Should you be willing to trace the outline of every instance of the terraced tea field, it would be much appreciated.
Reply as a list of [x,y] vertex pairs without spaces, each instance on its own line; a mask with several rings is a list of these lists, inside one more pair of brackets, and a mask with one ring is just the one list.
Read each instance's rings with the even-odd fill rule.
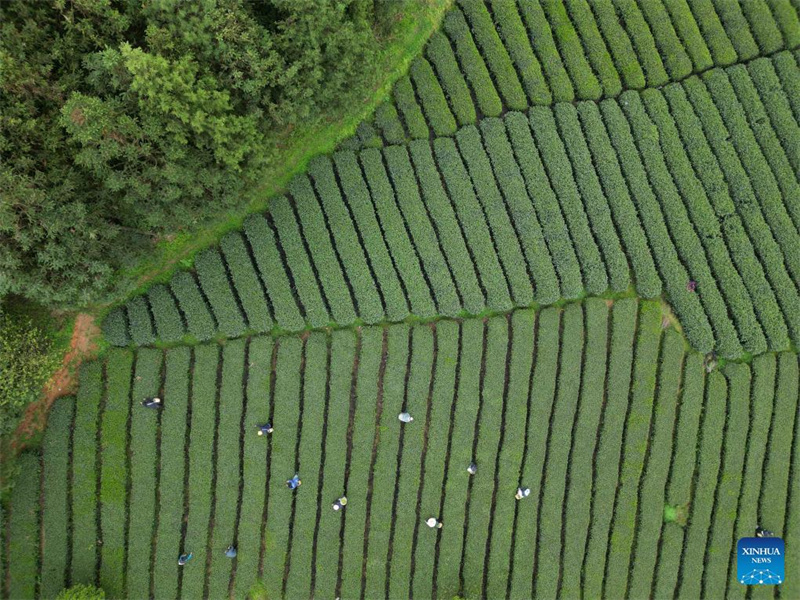
[[[798,361],[794,353],[761,356],[751,366],[733,363],[707,374],[702,355],[688,349],[678,330],[663,327],[660,303],[592,299],[558,308],[412,326],[402,324],[274,338],[262,336],[191,348],[116,350],[82,370],[79,397],[61,400],[53,410],[41,457],[23,456],[27,477],[14,490],[13,508],[8,518],[11,597],[51,597],[67,583],[98,581],[111,597],[243,597],[258,578],[274,596],[298,597],[576,597],[582,588],[586,597],[697,597],[730,584],[730,542],[761,525],[791,536],[800,534],[800,489],[789,471],[797,467]],[[147,410],[137,400],[158,393],[165,399],[162,411]],[[663,520],[668,506],[689,517],[689,526]],[[271,422],[275,431],[267,438],[256,435],[258,423]],[[297,471],[304,483],[293,493],[284,483]],[[513,497],[518,486],[530,487],[532,494],[519,502]],[[195,557],[181,569],[175,559],[184,550]],[[442,519],[442,529],[429,529],[423,521],[432,516]],[[331,504],[344,493],[349,503],[340,513]],[[235,561],[223,555],[231,542],[239,549]],[[396,416],[405,410],[415,418],[405,425]],[[790,598],[798,583],[789,582],[783,592]],[[474,460],[479,470],[471,477],[465,468]]]
[[[110,598],[442,598],[799,598],[800,579],[750,590],[735,581],[735,543],[761,525],[786,539],[787,565],[800,564],[800,373],[800,4],[795,0],[519,0],[459,0],[385,104],[330,156],[316,157],[280,198],[194,258],[194,264],[110,311],[102,327],[112,348],[81,370],[78,397],[61,399],[52,409],[41,449],[20,456],[20,472],[2,517],[0,598],[54,598],[65,585],[96,582]],[[164,398],[163,410],[149,410],[139,403],[150,395]],[[297,472],[303,483],[293,492],[285,484]],[[270,422],[275,432],[259,437],[256,426]],[[344,494],[349,501],[339,512],[331,505]],[[194,557],[180,568],[176,558],[186,551]],[[518,487],[530,488],[530,496],[515,500]]]

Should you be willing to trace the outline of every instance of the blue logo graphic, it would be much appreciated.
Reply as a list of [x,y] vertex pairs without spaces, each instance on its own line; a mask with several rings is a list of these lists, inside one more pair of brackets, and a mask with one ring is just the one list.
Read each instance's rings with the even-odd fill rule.
[[773,537],[749,537],[739,539],[737,546],[737,579],[741,584],[750,585],[779,585],[785,580],[784,565],[784,542],[781,538]]

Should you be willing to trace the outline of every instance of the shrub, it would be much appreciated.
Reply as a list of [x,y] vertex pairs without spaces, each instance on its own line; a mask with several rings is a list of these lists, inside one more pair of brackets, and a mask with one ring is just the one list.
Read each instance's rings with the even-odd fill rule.
[[630,276],[628,263],[615,228],[608,202],[602,191],[596,170],[580,125],[576,108],[567,104],[555,105],[555,115],[562,140],[571,160],[576,182],[586,210],[593,233],[598,242],[608,274],[611,289],[617,292],[624,292],[630,287]]
[[504,200],[497,187],[491,165],[482,143],[478,130],[473,125],[460,129],[456,137],[460,153],[464,160],[476,194],[482,206],[509,284],[510,291],[514,304],[518,306],[529,306],[533,300],[532,277],[529,273],[528,267],[519,244],[519,239],[509,217]]
[[[713,59],[713,63],[718,66],[726,66],[737,61],[737,54],[719,18],[711,0],[692,0],[691,10],[702,33],[703,39],[707,43]],[[667,0],[667,6],[671,5],[674,0]]]
[[596,100],[602,96],[603,90],[586,58],[580,39],[573,27],[564,5],[559,2],[550,1],[542,3],[543,7],[562,53],[561,57],[572,80],[577,98]]
[[294,296],[293,287],[288,275],[272,229],[265,218],[260,215],[253,215],[244,221],[244,232],[251,247],[254,259],[272,305],[274,319],[278,326],[289,331],[301,331],[306,324],[297,301]]
[[581,39],[584,52],[595,72],[602,87],[604,96],[615,96],[622,91],[622,87],[619,75],[612,60],[605,42],[602,37],[596,23],[589,3],[585,2],[570,0],[565,5],[570,18],[574,24]]
[[670,80],[659,54],[647,23],[641,13],[638,4],[632,0],[624,0],[613,3],[628,32],[645,75],[648,87],[657,87],[665,84]]
[[409,315],[408,301],[389,252],[367,187],[355,154],[351,152],[337,152],[333,157],[337,174],[344,196],[344,200],[354,219],[381,292],[386,316],[390,321],[400,321]]
[[503,108],[502,102],[494,85],[481,55],[475,45],[473,38],[463,14],[455,7],[447,13],[443,22],[443,28],[448,37],[455,46],[455,52],[458,58],[460,66],[475,95],[479,111],[485,116],[499,116]]
[[412,64],[410,70],[420,101],[435,135],[441,136],[454,134],[456,129],[456,122],[449,108],[443,91],[428,61],[423,57],[418,57]]
[[630,196],[598,107],[592,103],[580,103],[578,107],[578,112],[592,157],[599,176],[599,180],[610,207],[612,215],[634,273],[635,284],[638,294],[646,298],[652,298],[661,294],[662,284],[654,263],[640,220]]
[[219,326],[219,331],[229,337],[236,337],[244,333],[246,326],[227,274],[226,269],[219,251],[215,249],[208,249],[200,253],[195,260],[195,268],[197,272],[199,282],[211,306]]
[[[695,172],[702,182],[716,217],[715,221],[721,221],[723,234],[728,244],[731,256],[752,299],[752,303],[759,317],[770,347],[774,349],[782,349],[788,345],[787,328],[780,308],[760,262],[732,202],[723,173],[704,135],[702,126],[686,96],[682,86],[670,86],[665,89],[665,96],[669,103],[672,115],[680,131],[682,143],[686,149]],[[715,235],[713,229],[707,232],[704,219],[696,218],[695,222],[700,224],[705,235]],[[666,135],[665,141],[671,139]]]
[[[216,477],[216,486],[213,492],[214,514],[213,529],[209,536],[208,550],[211,554],[208,572],[208,597],[224,598],[228,593],[232,562],[225,554],[226,548],[235,541],[237,506],[239,492],[241,421],[244,399],[243,376],[245,371],[246,339],[231,341],[223,347],[221,377],[218,386],[219,399],[216,444],[216,462],[214,466]],[[290,427],[288,434],[294,434],[294,427]],[[280,573],[284,572],[281,564]]]
[[103,336],[109,343],[115,346],[127,346],[131,341],[128,331],[128,324],[125,309],[124,307],[117,307],[108,313],[104,319],[102,325]]
[[186,271],[178,271],[173,277],[170,283],[171,289],[177,300],[181,310],[186,319],[189,333],[200,341],[210,340],[216,332],[216,324],[207,304],[193,275]]
[[144,296],[135,296],[126,305],[129,322],[129,328],[132,340],[137,346],[153,344],[156,339],[156,335],[150,309]]
[[447,37],[442,32],[436,32],[431,36],[426,47],[426,56],[435,69],[438,81],[442,87],[456,120],[460,126],[474,123],[476,119],[476,114],[469,88],[461,71]]
[[[535,293],[534,300],[541,304],[549,304],[560,296],[558,282],[551,253],[547,246],[536,212],[526,189],[526,183],[515,158],[512,147],[506,136],[505,126],[512,127],[512,116],[521,118],[524,131],[528,131],[527,124],[519,113],[509,113],[504,121],[496,119],[486,119],[481,122],[481,132],[491,161],[494,174],[503,193],[520,244],[527,260]],[[544,204],[544,198],[538,198],[537,204]],[[514,124],[519,125],[519,121],[515,119]],[[527,156],[523,152],[519,156]]]
[[364,249],[347,206],[343,202],[340,190],[330,160],[326,158],[318,158],[310,163],[309,173],[314,181],[320,203],[325,212],[325,217],[348,282],[354,293],[358,308],[356,316],[371,324],[381,321],[385,318],[383,302],[377,288],[378,284],[365,255]]
[[393,190],[384,166],[382,156],[377,150],[366,150],[359,155],[376,214],[380,222],[380,227],[398,275],[403,283],[412,313],[425,318],[437,314],[429,285],[424,276],[420,262],[408,236],[405,224],[396,203]]
[[604,263],[588,221],[584,205],[574,179],[574,173],[556,125],[553,113],[547,107],[533,107],[529,113],[529,118],[532,130],[551,184],[564,214],[581,268],[585,287],[590,294],[599,295],[608,289],[608,279]]
[[499,92],[503,97],[505,105],[514,110],[524,110],[528,105],[526,97],[507,51],[500,37],[484,2],[460,1],[459,6],[471,24],[471,31],[489,68],[492,72]]
[[439,313],[450,316],[457,316],[462,308],[448,265],[441,251],[440,243],[429,219],[425,205],[421,201],[419,187],[406,149],[402,147],[390,147],[383,152],[396,195],[397,204],[404,216],[405,223],[410,233],[415,250],[420,256],[429,283],[434,293]]
[[395,106],[389,101],[385,101],[376,109],[375,116],[375,124],[380,130],[387,143],[392,144],[402,144],[407,142],[406,137]]
[[494,310],[507,310],[511,305],[507,281],[496,254],[483,212],[469,182],[469,177],[453,140],[446,138],[438,138],[433,142],[436,160],[463,229],[466,240],[472,250],[477,269],[486,292],[487,305]]
[[414,89],[408,76],[403,76],[395,82],[393,90],[394,101],[403,117],[408,133],[411,138],[422,139],[428,138],[430,134],[425,118],[419,105],[415,97]]
[[156,330],[160,339],[165,342],[176,342],[182,339],[185,332],[182,319],[175,302],[168,288],[161,284],[156,284],[148,291],[148,298],[155,324]]
[[593,500],[593,512],[584,561],[585,572],[582,581],[585,593],[597,597],[601,596],[611,527],[623,445],[623,438],[632,374],[634,337],[636,329],[637,302],[632,299],[619,300],[613,305],[607,381],[606,385],[607,395],[594,463],[596,470]]
[[367,119],[359,123],[356,129],[356,134],[361,146],[364,147],[375,147],[379,148],[383,146],[383,141],[375,128]]
[[773,17],[771,9],[767,2],[760,0],[761,1],[745,2],[741,4],[741,9],[746,16],[751,31],[761,53],[768,54],[778,51],[784,47],[782,36]]
[[105,600],[106,596],[104,590],[91,585],[77,584],[69,588],[65,589],[57,596],[57,600]]
[[759,51],[758,47],[753,38],[747,21],[742,13],[741,7],[739,3],[727,2],[717,0],[714,2],[716,11],[726,31],[727,35],[734,47],[738,56],[738,61],[744,61],[749,60],[758,55]]
[[677,36],[670,17],[666,12],[661,0],[650,0],[639,5],[648,23],[654,37],[657,46],[660,51],[664,65],[671,79],[676,80],[682,79],[692,73],[693,65],[685,50],[684,46]]
[[509,137],[527,188],[527,195],[536,212],[530,211],[531,217],[537,213],[543,237],[546,242],[555,271],[536,281],[537,302],[544,304],[551,304],[561,297],[568,298],[578,298],[583,292],[583,280],[572,240],[557,199],[551,186],[532,136],[529,123],[526,117],[520,113],[509,113],[504,120]]
[[9,598],[34,598],[37,583],[40,540],[39,511],[40,481],[40,456],[27,452],[20,455],[17,461],[20,473],[25,475],[17,478],[11,494],[11,508],[4,540],[8,542],[3,552],[15,560],[8,562],[6,589]]
[[4,313],[0,308],[0,433],[8,433],[16,427],[18,419],[28,405],[38,399],[46,382],[62,361],[62,357],[53,349],[53,343],[46,332],[38,327],[30,320],[24,321],[15,316]]
[[516,4],[512,2],[496,2],[486,5],[493,13],[498,32],[509,55],[514,64],[528,98],[532,104],[551,104],[552,96],[538,59],[534,53],[526,30],[521,18]]
[[783,36],[784,44],[783,48],[796,48],[800,43],[800,20],[794,7],[789,0],[768,0],[768,5]]
[[588,6],[593,9],[594,17],[606,43],[621,78],[623,86],[627,89],[640,89],[646,86],[644,74],[638,57],[631,44],[630,38],[617,17],[615,9],[610,0],[596,0]]
[[[675,29],[684,49],[690,58],[695,72],[703,71],[716,65],[726,65],[733,61],[719,63],[713,60],[705,39],[700,30],[691,9],[686,0],[662,0],[664,6]],[[714,31],[714,35],[725,35],[716,19],[716,24],[719,29]],[[732,51],[729,43],[725,37],[728,47]],[[735,61],[735,52],[732,57]]]
[[47,536],[42,546],[40,595],[45,598],[53,598],[65,585],[69,542],[68,520],[69,468],[70,448],[72,424],[75,407],[75,397],[66,397],[56,401],[49,412],[47,424],[43,439],[44,499],[42,510],[42,527]]
[[522,2],[517,5],[528,31],[528,36],[536,53],[540,57],[542,68],[551,90],[553,102],[573,101],[575,95],[573,85],[563,63],[557,47],[549,24],[539,2]]
[[249,329],[262,333],[270,331],[273,325],[269,309],[267,297],[244,240],[238,232],[232,232],[222,238],[220,246],[225,262],[228,266],[234,287],[241,302],[245,314]]

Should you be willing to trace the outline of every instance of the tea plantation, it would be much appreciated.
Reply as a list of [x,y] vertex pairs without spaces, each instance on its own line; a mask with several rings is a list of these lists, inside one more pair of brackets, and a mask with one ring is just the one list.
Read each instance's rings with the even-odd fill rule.
[[[789,565],[800,565],[800,99],[800,4],[795,0],[458,0],[386,103],[330,156],[317,157],[269,207],[195,257],[193,264],[108,312],[102,331],[111,348],[81,369],[79,391],[53,405],[41,449],[22,453],[10,501],[0,515],[0,598],[52,598],[74,583],[96,583],[111,598],[394,598],[799,598],[800,580]],[[749,589],[736,581],[736,541],[765,527],[786,541],[786,583]],[[141,406],[149,396],[164,399],[159,410]],[[297,473],[303,484],[291,491],[286,482]]]

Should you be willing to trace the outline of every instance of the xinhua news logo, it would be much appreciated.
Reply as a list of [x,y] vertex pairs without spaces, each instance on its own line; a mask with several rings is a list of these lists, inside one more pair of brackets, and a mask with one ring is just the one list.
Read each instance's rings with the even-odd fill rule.
[[739,583],[747,585],[779,585],[785,580],[784,565],[784,542],[781,538],[773,537],[749,537],[739,539],[737,546],[737,578]]

